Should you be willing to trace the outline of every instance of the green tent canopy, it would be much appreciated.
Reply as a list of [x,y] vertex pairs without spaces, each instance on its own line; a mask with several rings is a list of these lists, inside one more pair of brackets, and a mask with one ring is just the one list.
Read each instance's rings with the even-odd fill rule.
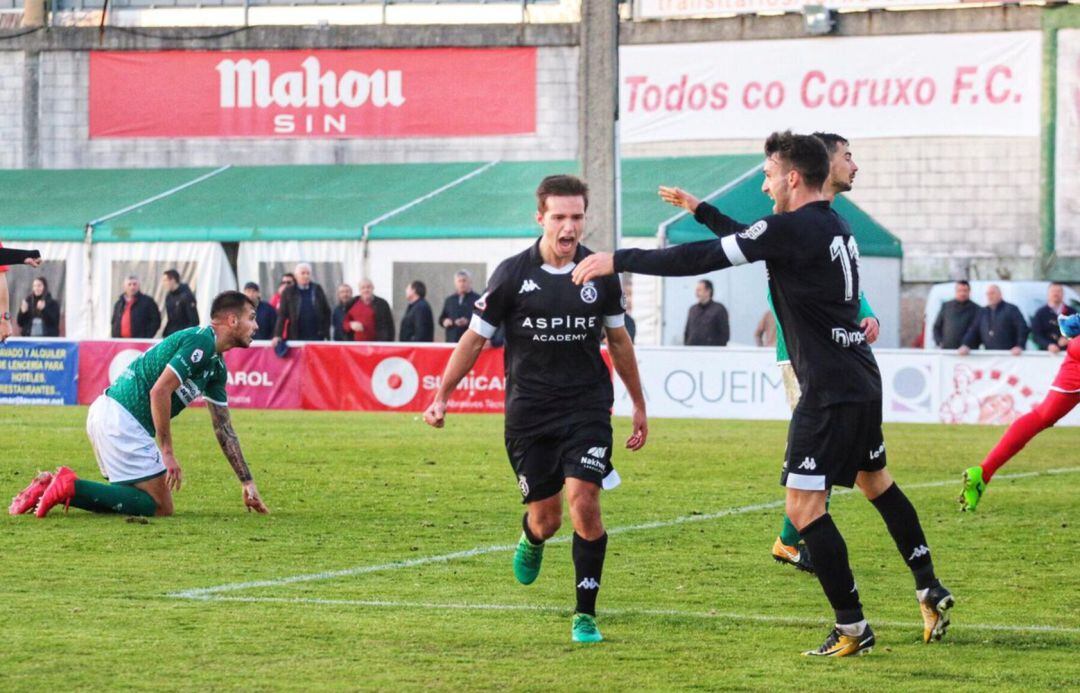
[[[902,257],[902,248],[900,240],[850,200],[841,195],[834,202],[835,209],[849,224],[859,246],[860,254],[869,257]],[[733,183],[708,200],[732,218],[749,223],[772,213],[772,200],[761,191],[765,173],[758,171],[753,175],[747,176],[741,180],[733,179]],[[671,223],[666,230],[667,243],[677,244],[714,239],[714,235],[689,214]]]

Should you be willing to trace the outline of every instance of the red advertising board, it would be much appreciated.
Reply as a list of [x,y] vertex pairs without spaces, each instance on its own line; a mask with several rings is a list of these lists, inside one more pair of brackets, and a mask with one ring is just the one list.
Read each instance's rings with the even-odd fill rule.
[[[386,411],[423,411],[429,404],[441,382],[441,376],[452,351],[450,347],[343,346],[326,344],[310,344],[305,347],[306,357],[306,378],[302,396],[303,409]],[[502,349],[490,349],[483,351],[473,368],[462,381],[451,400],[449,410],[455,412],[499,413],[504,410],[505,381]]]
[[90,138],[243,137],[329,138],[498,135],[534,133],[536,128],[536,48],[434,48],[429,49],[95,52],[90,53],[89,130]]
[[[287,358],[278,358],[271,347],[256,346],[245,349],[234,349],[226,352],[225,359],[229,373],[228,394],[230,407],[245,408],[300,409],[300,386],[304,349],[291,349]],[[150,341],[120,340],[80,342],[78,401],[81,405],[92,403],[123,371],[131,362],[155,343]]]

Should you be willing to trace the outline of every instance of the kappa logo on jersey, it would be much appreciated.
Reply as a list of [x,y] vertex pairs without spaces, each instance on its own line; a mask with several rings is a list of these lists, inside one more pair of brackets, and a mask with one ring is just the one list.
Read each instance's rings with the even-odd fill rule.
[[908,559],[910,561],[930,554],[929,548],[925,545],[921,545],[916,548]]
[[764,220],[760,220],[742,232],[737,235],[740,237],[749,240],[755,240],[765,233],[767,229],[767,222]]
[[806,457],[803,461],[798,467],[798,469],[804,469],[812,471],[816,469],[816,463],[815,459],[810,457]]
[[526,477],[522,474],[518,474],[518,485],[523,497],[527,497],[529,493],[529,486]]
[[201,349],[195,349],[192,353],[190,359],[193,364],[200,362],[205,352]]
[[866,335],[860,331],[849,331],[843,328],[837,327],[832,329],[832,338],[834,342],[846,348],[866,342]]
[[869,460],[875,460],[879,458],[885,454],[885,446],[884,441],[876,450],[870,451],[869,456]]
[[530,279],[525,279],[519,291],[519,294],[527,293],[540,290],[540,288],[536,282]]
[[592,590],[598,590],[601,584],[594,578],[590,577],[586,577],[576,586],[581,589]]
[[598,297],[598,293],[593,282],[589,281],[581,288],[580,295],[581,299],[586,303],[591,304],[595,302]]

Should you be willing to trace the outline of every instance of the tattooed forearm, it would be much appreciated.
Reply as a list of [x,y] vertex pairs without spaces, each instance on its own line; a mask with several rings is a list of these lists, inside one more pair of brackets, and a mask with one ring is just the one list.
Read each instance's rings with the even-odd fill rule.
[[243,455],[237,435],[232,426],[228,407],[219,406],[207,401],[207,406],[210,412],[215,434],[224,454],[240,481],[245,482],[252,480],[252,476]]

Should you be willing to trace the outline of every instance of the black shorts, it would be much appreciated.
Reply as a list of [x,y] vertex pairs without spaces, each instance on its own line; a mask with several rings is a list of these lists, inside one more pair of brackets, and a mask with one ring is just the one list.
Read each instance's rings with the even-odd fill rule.
[[602,486],[603,478],[611,472],[612,428],[609,420],[574,423],[539,435],[516,437],[506,437],[505,442],[509,460],[517,477],[524,503],[540,500],[556,495],[561,491],[566,477],[581,479]]
[[781,485],[799,490],[825,490],[835,485],[851,488],[854,484],[859,471],[878,471],[886,466],[885,445],[881,429],[882,411],[881,401],[864,403],[845,403],[825,407],[797,406],[790,421],[787,451],[781,477]]

